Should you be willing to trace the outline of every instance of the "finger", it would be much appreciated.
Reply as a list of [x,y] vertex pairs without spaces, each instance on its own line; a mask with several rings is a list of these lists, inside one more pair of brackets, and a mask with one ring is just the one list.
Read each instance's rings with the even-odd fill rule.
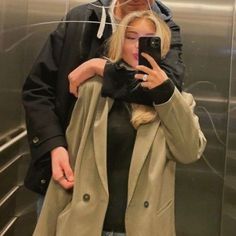
[[74,182],[74,175],[69,163],[67,164],[66,165],[64,169],[65,177],[68,181],[72,182],[73,180]]
[[61,178],[60,182],[57,183],[59,184],[65,189],[69,189],[73,187],[74,186],[74,182],[72,182],[68,181],[66,178],[62,179]]
[[134,78],[138,80],[143,80],[144,82],[144,75],[147,75],[145,79],[147,80],[149,76],[146,74],[135,74]]
[[152,87],[150,82],[141,82],[141,86],[144,88],[152,89],[150,88]]
[[78,97],[78,92],[76,91],[78,91],[76,86],[75,86],[71,84],[70,83],[69,89],[70,93],[71,93],[76,97]]
[[64,173],[62,169],[60,168],[54,168],[53,170],[53,174],[52,175],[54,180],[58,182],[59,181],[63,178],[64,178]]
[[59,163],[57,161],[53,161],[52,166],[52,176],[55,181],[61,180],[59,179],[64,176],[64,173],[61,168]]
[[55,179],[55,181],[59,182],[65,179],[65,176],[63,175],[61,176],[60,177]]
[[69,181],[73,181],[74,179],[74,175],[72,169],[70,165],[68,152],[65,152],[64,155],[64,160],[61,162],[60,167],[64,174],[65,178]]
[[145,73],[146,74],[151,74],[153,70],[147,67],[142,65],[138,65],[137,67],[136,65],[136,70],[139,71],[141,71]]
[[146,53],[141,53],[141,57],[142,55],[151,65],[153,69],[159,68],[159,66],[156,62],[155,59],[148,54]]
[[68,76],[69,84],[69,89],[70,93],[71,93],[76,97],[78,97],[77,89],[79,85],[77,85],[76,80],[73,79],[72,73],[71,72]]

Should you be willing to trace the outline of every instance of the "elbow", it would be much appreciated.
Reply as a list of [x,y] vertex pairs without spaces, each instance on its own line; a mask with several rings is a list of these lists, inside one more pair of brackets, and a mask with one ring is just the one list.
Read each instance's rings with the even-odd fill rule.
[[189,164],[198,161],[201,157],[205,149],[207,142],[207,141],[205,137],[202,133],[200,133],[199,138],[194,140],[196,141],[191,143],[193,144],[189,144],[185,146],[184,150],[185,150],[183,155],[178,159],[182,164]]

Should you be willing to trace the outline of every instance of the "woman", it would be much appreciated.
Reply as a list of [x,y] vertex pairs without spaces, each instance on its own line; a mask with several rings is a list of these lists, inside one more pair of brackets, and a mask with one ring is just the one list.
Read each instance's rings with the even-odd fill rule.
[[[138,66],[138,40],[139,36],[154,35],[161,37],[161,44],[162,58],[168,53],[170,41],[170,33],[166,24],[150,11],[130,13],[122,21],[108,43],[108,57],[112,62],[105,67],[108,71],[106,78],[95,77],[80,87],[79,94],[67,132],[68,147],[75,176],[73,191],[67,191],[51,180],[41,214],[33,236],[66,236],[97,236],[106,235],[123,236],[145,236],[150,235],[171,236],[175,235],[174,214],[174,200],[175,162],[190,163],[199,159],[204,149],[206,141],[200,129],[197,116],[192,112],[195,105],[192,95],[184,93],[180,93],[150,55],[142,54],[152,64],[152,69],[142,66]],[[134,70],[145,72],[145,75],[138,73],[134,76],[138,80],[143,80],[139,85],[133,78]]]

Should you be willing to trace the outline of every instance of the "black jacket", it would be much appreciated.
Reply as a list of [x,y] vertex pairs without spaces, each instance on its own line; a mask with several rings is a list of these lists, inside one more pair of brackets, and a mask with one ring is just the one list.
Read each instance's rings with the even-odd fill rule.
[[[70,11],[59,25],[55,31],[51,33],[39,55],[23,87],[23,104],[25,109],[28,137],[32,159],[25,179],[25,186],[34,191],[43,194],[45,193],[51,176],[51,168],[50,151],[54,148],[60,146],[67,146],[65,138],[65,130],[68,124],[75,99],[69,92],[68,74],[79,65],[90,58],[96,57],[104,41],[111,35],[112,31],[111,25],[106,24],[102,38],[97,38],[97,34],[102,13],[101,8],[95,6],[90,4],[86,4],[74,8]],[[181,58],[182,46],[179,27],[172,21],[170,10],[157,0],[153,9],[166,21],[170,28],[172,33],[172,40],[171,49],[161,66],[179,89],[181,89],[184,72],[184,66]],[[94,5],[109,6],[111,0],[98,0]],[[106,22],[111,22],[108,12]],[[95,23],[88,23],[85,21],[92,21]]]

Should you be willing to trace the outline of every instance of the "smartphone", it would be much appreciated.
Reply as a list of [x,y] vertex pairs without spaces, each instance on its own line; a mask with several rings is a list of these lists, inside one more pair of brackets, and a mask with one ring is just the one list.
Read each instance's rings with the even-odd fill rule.
[[152,58],[153,57],[157,64],[160,64],[161,58],[161,39],[157,36],[146,36],[144,37],[140,37],[139,40],[139,50],[138,54],[139,58],[139,65],[143,65],[147,67],[152,68],[149,62],[142,56],[141,55],[142,52],[149,54]]

